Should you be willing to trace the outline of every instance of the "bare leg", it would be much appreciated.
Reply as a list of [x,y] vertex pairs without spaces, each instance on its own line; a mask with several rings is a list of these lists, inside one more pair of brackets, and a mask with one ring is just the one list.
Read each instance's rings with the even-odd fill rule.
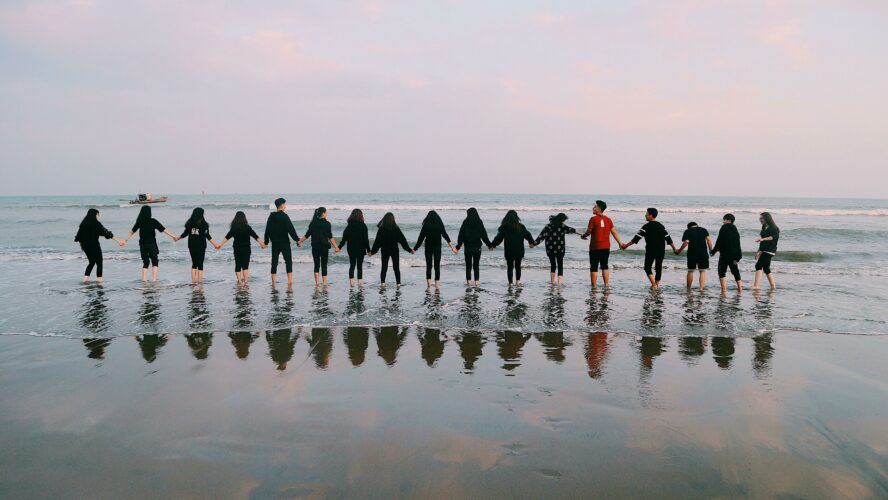
[[143,268],[142,273],[142,280],[143,282],[147,281],[147,268]]
[[738,280],[736,283],[737,283],[738,291],[742,291],[743,289],[743,285],[742,280]]
[[[768,280],[771,287],[771,290],[776,290],[776,281],[773,273],[771,273],[767,275]],[[100,282],[101,278],[99,278]]]
[[351,278],[349,280],[349,286],[352,287],[354,286],[354,280],[355,279]]
[[158,273],[158,267],[156,266],[155,265],[152,269],[152,281],[157,281]]
[[361,288],[362,288],[363,285],[362,280],[363,279],[358,279],[357,284],[358,282],[358,287]]
[[294,273],[291,272],[287,273],[288,283],[288,287],[292,287],[293,281],[293,274]]
[[598,273],[596,272],[591,272],[591,284],[592,288],[596,288],[597,286]]
[[475,288],[480,286],[480,283],[477,279],[474,283]]
[[702,292],[705,288],[706,278],[707,274],[706,271],[700,271],[699,282],[700,280],[700,289]]
[[689,289],[693,287],[694,271],[689,270],[687,273],[687,288]]
[[322,277],[322,282],[324,286],[327,286],[328,282],[328,278],[326,275]]
[[[100,284],[103,282],[103,277],[97,277],[96,282]],[[775,288],[775,286],[772,286],[772,288]]]
[[656,288],[657,287],[657,283],[655,280],[655,276],[652,274],[651,274],[647,276],[649,280],[652,288]]
[[550,281],[553,286],[556,282],[556,273],[550,273]]
[[242,282],[243,281],[242,274],[241,272],[235,272],[236,280],[236,281],[239,286]]
[[757,270],[755,275],[755,279],[754,282],[752,289],[757,290],[760,288],[760,284],[763,272],[762,270]]
[[724,278],[720,278],[720,282],[722,294],[725,294],[727,291],[727,279],[726,277]]
[[274,286],[276,282],[276,275],[277,274],[273,273],[271,275],[271,282],[272,286]]
[[431,288],[432,284],[431,279],[427,279],[427,288]]
[[192,283],[195,283],[197,280],[197,269],[193,268],[191,270],[191,277]]
[[564,282],[563,276],[559,276],[558,279],[558,283],[559,287],[563,285],[563,280]]
[[604,286],[607,287],[609,286],[609,270],[603,270],[603,274]]
[[436,280],[435,283],[435,288],[440,290],[441,284],[440,280]]
[[87,283],[89,280],[89,276],[85,275],[84,275],[83,279],[83,283]]
[[314,273],[314,278],[316,287],[318,286],[320,282],[319,277],[319,273],[315,272],[317,273]]
[[246,285],[248,281],[249,276],[249,272],[246,268],[242,271],[243,275],[243,283]]
[[197,275],[199,285],[201,283],[202,283],[203,276],[203,272],[202,270],[198,270]]

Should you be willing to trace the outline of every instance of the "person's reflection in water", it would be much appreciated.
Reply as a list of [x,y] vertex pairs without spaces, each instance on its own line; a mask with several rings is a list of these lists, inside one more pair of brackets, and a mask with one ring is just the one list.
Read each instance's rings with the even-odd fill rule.
[[208,333],[192,333],[185,336],[188,345],[195,359],[199,360],[203,360],[207,359],[209,350],[212,343],[212,334]]
[[565,360],[565,348],[573,344],[565,336],[562,331],[546,332],[535,334],[536,339],[543,345],[546,358],[560,364]]
[[770,377],[771,365],[771,360],[774,354],[774,349],[772,344],[773,340],[773,334],[769,332],[757,336],[753,338],[754,346],[753,368],[756,378],[763,379]]
[[442,337],[440,330],[432,328],[427,328],[419,331],[418,335],[421,346],[421,355],[429,367],[434,367],[443,354],[445,347],[445,341]]
[[603,374],[603,370],[606,359],[609,345],[607,332],[596,332],[588,334],[585,352],[585,356],[587,364],[589,377],[595,379],[600,379]]
[[326,328],[312,328],[310,335],[307,340],[311,347],[311,352],[317,369],[326,370],[329,366],[333,345],[333,339],[330,329]]
[[193,287],[189,304],[189,311],[188,318],[192,329],[206,330],[210,324],[210,316],[205,296],[202,287],[198,285]]
[[352,320],[356,319],[366,311],[365,298],[363,287],[358,287],[349,289],[349,295],[346,310],[347,317]]
[[94,338],[92,339],[83,339],[83,343],[88,351],[87,355],[89,359],[99,360],[103,360],[104,358],[106,348],[110,345],[112,339],[108,338]]
[[426,290],[425,298],[423,304],[426,309],[426,319],[430,321],[438,321],[444,318],[440,289],[428,287]]
[[460,309],[460,316],[468,327],[477,327],[480,323],[481,313],[479,301],[479,291],[475,288],[466,288],[463,298],[463,303]]
[[525,289],[519,286],[510,288],[506,292],[506,297],[503,301],[505,308],[505,322],[509,325],[519,325],[523,323],[524,319],[527,315],[527,304],[521,301],[521,293]]
[[294,307],[293,294],[292,288],[288,288],[283,292],[284,296],[283,301],[281,299],[281,292],[276,288],[271,288],[271,324],[276,327],[282,327],[289,326],[293,323],[292,316],[292,311]]
[[547,292],[542,306],[544,315],[543,323],[549,328],[558,329],[564,327],[565,323],[565,307],[564,307],[566,300],[561,293],[561,288],[550,288]]
[[520,361],[523,348],[532,335],[515,331],[505,331],[497,334],[496,339],[499,355],[503,362],[502,368],[510,372],[520,366]]
[[152,334],[146,334],[144,335],[136,336],[135,338],[139,345],[143,358],[147,363],[151,363],[155,361],[158,355],[166,344],[168,340],[166,335]]
[[106,331],[110,326],[108,311],[107,299],[104,288],[100,283],[95,285],[90,285],[86,300],[80,314],[80,324],[86,330],[93,333],[100,333]]
[[606,287],[600,294],[597,289],[592,289],[586,302],[587,306],[586,322],[590,327],[600,329],[606,327],[610,320],[609,302],[610,290]]
[[689,365],[696,365],[699,361],[699,359],[705,352],[706,345],[704,337],[690,336],[688,337],[682,337],[678,339],[680,357]]
[[716,309],[714,325],[716,329],[720,330],[735,331],[737,328],[736,323],[741,312],[741,295],[737,293],[730,297],[724,295],[720,296],[718,304]]
[[397,361],[397,355],[398,351],[403,344],[407,334],[406,330],[399,327],[391,326],[379,328],[376,334],[376,338],[378,354],[388,366],[393,366]]
[[276,366],[278,370],[286,370],[288,362],[290,361],[294,353],[294,349],[299,336],[289,328],[283,328],[267,332],[265,335],[268,346],[268,354]]
[[649,294],[645,298],[642,309],[641,323],[644,328],[650,330],[654,330],[662,328],[664,324],[663,314],[664,302],[660,290],[651,290]]
[[369,345],[369,329],[365,327],[348,327],[344,333],[344,339],[348,352],[348,356],[350,361],[354,367],[360,366],[365,361],[366,351]]
[[685,324],[691,327],[698,327],[705,326],[708,321],[704,308],[703,293],[697,290],[688,289],[685,298],[682,319]]
[[258,338],[258,334],[246,331],[242,331],[238,332],[230,332],[228,335],[232,346],[234,347],[237,358],[244,360],[248,357],[251,344]]
[[755,305],[753,311],[754,316],[759,323],[757,329],[761,331],[771,331],[773,328],[772,321],[774,310],[774,300],[776,296],[775,291],[763,292],[759,290],[753,290],[753,296],[755,300]]
[[329,295],[326,287],[315,287],[313,292],[310,312],[314,320],[322,322],[331,318],[334,314],[329,305]]
[[711,340],[711,349],[713,356],[713,358],[719,367],[726,370],[730,368],[735,350],[735,339],[732,337],[713,337]]
[[379,304],[377,308],[381,321],[393,323],[397,323],[401,322],[400,314],[401,312],[400,307],[401,289],[400,287],[396,288],[393,297],[390,298],[388,294],[388,288],[379,287]]
[[160,319],[160,305],[157,290],[153,284],[144,286],[143,291],[143,302],[140,308],[139,315],[139,319],[142,324],[149,327],[156,327]]
[[251,299],[249,285],[238,286],[235,291],[234,298],[235,307],[233,316],[235,329],[245,329],[252,325],[253,319],[253,307]]
[[464,361],[464,369],[466,373],[473,373],[476,361],[481,357],[485,340],[482,334],[478,332],[464,332],[455,339],[459,347],[461,356]]
[[652,375],[655,358],[665,352],[664,341],[661,337],[650,336],[646,337],[642,337],[639,344],[640,364],[640,395],[642,403],[645,405],[649,403],[652,396],[650,386],[650,379]]

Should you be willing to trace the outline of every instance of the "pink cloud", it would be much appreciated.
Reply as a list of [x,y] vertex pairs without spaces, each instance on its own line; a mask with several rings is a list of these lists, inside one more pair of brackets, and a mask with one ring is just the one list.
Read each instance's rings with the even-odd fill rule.
[[779,48],[797,64],[808,64],[814,61],[814,53],[807,43],[802,40],[802,35],[801,24],[799,20],[791,20],[784,23],[769,27],[759,32],[758,38],[761,43]]

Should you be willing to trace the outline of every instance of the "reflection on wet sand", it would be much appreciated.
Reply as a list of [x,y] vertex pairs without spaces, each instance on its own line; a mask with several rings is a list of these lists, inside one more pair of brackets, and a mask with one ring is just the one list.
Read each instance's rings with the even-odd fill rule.
[[237,359],[245,360],[249,355],[250,346],[260,335],[247,331],[242,331],[240,332],[231,332],[228,334],[231,344],[234,348]]
[[644,300],[642,309],[641,322],[642,327],[648,330],[656,330],[664,327],[664,304],[662,295],[660,290],[651,290]]
[[547,293],[543,301],[543,321],[547,328],[558,329],[563,328],[565,324],[565,305],[566,301],[561,292],[560,288],[550,288]]
[[89,359],[100,360],[104,359],[105,351],[110,344],[112,339],[108,338],[96,338],[92,339],[83,339],[83,343],[88,351],[87,356]]
[[250,295],[250,287],[245,285],[237,287],[234,294],[234,301],[235,307],[233,313],[233,322],[236,329],[244,329],[250,327],[253,321],[253,307]]
[[209,350],[212,344],[212,333],[194,333],[185,335],[187,343],[195,359],[200,360],[204,360],[208,358]]
[[442,299],[440,289],[434,288],[436,289],[427,288],[423,304],[426,311],[425,316],[428,321],[438,321],[444,318],[442,306]]
[[699,358],[705,353],[706,341],[704,337],[682,337],[678,339],[679,353],[682,359],[689,365],[693,365],[699,362]]
[[397,362],[397,355],[399,350],[402,346],[407,336],[406,328],[392,326],[390,327],[381,327],[376,331],[377,352],[387,365],[392,366]]
[[106,331],[110,325],[109,313],[105,291],[101,284],[98,284],[90,286],[87,292],[87,298],[82,307],[79,317],[81,326],[86,330],[92,333],[100,333]]
[[703,303],[704,292],[694,289],[687,290],[683,307],[682,318],[683,323],[691,327],[701,327],[706,325],[708,320]]
[[208,328],[210,324],[210,315],[203,289],[201,286],[194,286],[191,295],[189,302],[188,315],[189,323],[192,329],[200,330],[204,330]]
[[718,366],[723,369],[730,369],[735,349],[735,339],[730,337],[711,337],[711,350],[713,358]]
[[478,332],[467,331],[456,337],[456,342],[459,347],[460,354],[464,362],[464,369],[466,373],[473,373],[476,361],[481,357],[485,340],[483,335]]
[[514,331],[498,332],[496,341],[498,348],[498,353],[503,362],[502,369],[510,371],[520,366],[521,353],[527,341],[531,338],[532,334]]
[[[524,288],[522,287],[509,287],[503,300],[504,308],[500,315],[502,324],[513,326],[521,326],[528,314],[528,305],[520,299]],[[465,306],[468,308],[474,304],[467,301]],[[477,326],[478,322],[474,322],[474,326]],[[477,295],[474,299],[477,300]]]
[[265,336],[268,347],[268,354],[276,366],[278,370],[286,370],[287,365],[292,358],[299,335],[289,328],[283,328],[267,332]]
[[481,318],[481,311],[478,294],[481,292],[476,288],[467,287],[463,296],[463,302],[459,310],[459,316],[469,328],[476,327],[480,324]]
[[[279,327],[290,326],[293,322],[292,314],[295,304],[293,300],[293,290],[289,288],[282,292],[276,287],[271,289],[271,301],[270,322],[275,327]],[[285,297],[281,300],[282,293]]]
[[322,286],[318,286],[313,290],[311,305],[309,312],[312,316],[313,320],[323,322],[334,315],[329,303],[329,296],[327,288]]
[[430,367],[434,367],[438,360],[443,355],[445,347],[445,343],[443,339],[440,330],[430,328],[419,331],[419,340],[421,344],[421,354],[426,363]]
[[162,348],[165,346],[168,341],[167,335],[153,334],[147,334],[143,335],[137,336],[135,338],[140,348],[144,360],[148,363],[155,361]]
[[348,301],[346,307],[346,314],[348,318],[353,320],[366,312],[365,297],[364,291],[362,287],[352,287],[349,291]]
[[142,324],[147,327],[156,327],[160,319],[160,304],[158,291],[153,284],[145,286],[142,291],[143,301],[138,314],[139,319]]
[[369,346],[369,340],[370,332],[368,327],[351,327],[344,330],[344,341],[346,345],[350,362],[355,367],[362,365],[365,360],[367,350]]
[[771,365],[771,361],[774,354],[774,349],[772,344],[773,340],[773,333],[766,333],[753,338],[754,348],[753,368],[757,377],[762,378],[766,378],[770,376]]
[[723,295],[718,299],[718,303],[716,308],[714,325],[717,329],[722,330],[735,331],[737,322],[742,312],[741,303],[741,295],[739,292],[730,297]]
[[330,358],[333,348],[333,339],[329,328],[312,328],[309,335],[306,339],[311,347],[312,358],[314,359],[315,367],[321,370],[327,369],[330,362]]
[[589,378],[598,379],[602,377],[604,365],[607,357],[608,347],[608,335],[605,331],[587,334],[587,341],[585,351],[585,356],[587,364]]
[[610,291],[608,287],[599,293],[598,288],[591,290],[589,296],[586,301],[587,305],[587,311],[585,320],[587,325],[596,329],[602,329],[606,327],[610,321],[610,313],[609,309]]
[[546,358],[557,363],[562,363],[565,359],[565,349],[572,344],[570,340],[566,338],[564,332],[558,331],[554,331],[535,334],[535,337],[544,348]]

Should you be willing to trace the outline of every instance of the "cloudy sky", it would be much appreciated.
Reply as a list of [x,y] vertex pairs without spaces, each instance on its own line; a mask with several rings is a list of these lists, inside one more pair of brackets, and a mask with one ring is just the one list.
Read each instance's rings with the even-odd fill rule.
[[885,196],[888,164],[888,8],[886,0],[656,0],[344,1],[3,0],[0,11],[0,194],[52,194],[244,192],[461,192]]

